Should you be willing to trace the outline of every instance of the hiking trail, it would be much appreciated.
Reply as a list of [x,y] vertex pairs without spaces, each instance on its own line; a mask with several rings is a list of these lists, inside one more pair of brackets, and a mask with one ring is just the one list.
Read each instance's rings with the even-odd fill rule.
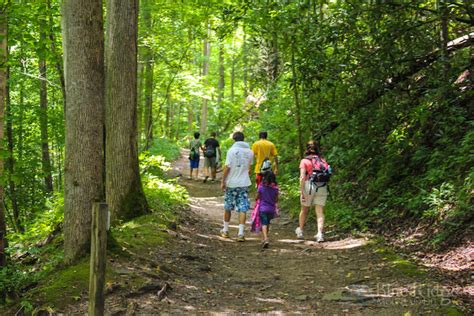
[[[223,205],[223,193],[220,188],[220,181],[204,183],[196,180],[188,180],[188,152],[183,150],[182,157],[173,164],[173,173],[182,175],[178,182],[186,187],[190,195],[189,207],[175,231],[170,231],[173,237],[168,244],[147,254],[142,254],[141,263],[130,263],[123,273],[148,273],[151,280],[157,277],[151,272],[158,262],[160,271],[166,274],[168,286],[166,293],[158,291],[163,284],[163,280],[156,281],[159,286],[152,282],[149,289],[127,295],[108,295],[106,302],[106,309],[110,315],[155,314],[220,314],[251,313],[323,315],[443,315],[455,309],[451,303],[448,293],[429,271],[403,259],[383,246],[365,237],[341,237],[329,229],[326,233],[327,242],[317,244],[312,237],[315,233],[314,220],[308,222],[304,241],[295,239],[296,220],[290,219],[284,209],[281,217],[272,221],[270,233],[270,248],[262,250],[259,234],[252,234],[246,224],[246,242],[236,242],[237,232],[237,216],[233,212],[230,229],[231,239],[220,238],[219,231],[222,225]],[[145,267],[149,261],[152,268]],[[246,215],[249,221],[251,211]]]

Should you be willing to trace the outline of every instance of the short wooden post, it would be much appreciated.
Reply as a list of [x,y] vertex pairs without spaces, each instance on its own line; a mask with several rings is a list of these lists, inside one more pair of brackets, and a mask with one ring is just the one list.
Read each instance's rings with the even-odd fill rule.
[[106,203],[101,203],[97,202],[93,204],[92,214],[91,249],[89,296],[89,316],[100,316],[104,315],[105,298],[104,293],[106,262],[107,229],[108,207]]

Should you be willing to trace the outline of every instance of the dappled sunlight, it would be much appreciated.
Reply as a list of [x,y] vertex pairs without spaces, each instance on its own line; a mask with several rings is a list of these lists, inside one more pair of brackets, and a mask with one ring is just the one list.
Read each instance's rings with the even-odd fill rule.
[[325,249],[348,249],[360,247],[364,246],[368,244],[368,240],[364,238],[354,238],[350,237],[342,240],[336,241],[323,242],[322,247]]
[[276,241],[287,244],[302,245],[313,246],[311,247],[320,248],[333,250],[348,249],[364,246],[369,242],[364,238],[352,238],[350,237],[345,239],[336,241],[330,241],[321,243],[314,241],[307,240],[291,239],[280,239]]
[[211,239],[218,240],[228,242],[236,242],[236,241],[229,238],[224,238],[220,236],[216,235],[212,235],[196,234],[196,236],[203,238],[213,240]]
[[263,302],[276,303],[283,304],[286,302],[282,299],[276,298],[264,298],[256,297],[256,300],[259,301]]

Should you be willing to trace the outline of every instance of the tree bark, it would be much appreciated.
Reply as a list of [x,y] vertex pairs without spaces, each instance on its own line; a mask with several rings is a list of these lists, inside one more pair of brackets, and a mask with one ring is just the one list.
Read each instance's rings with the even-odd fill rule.
[[94,201],[104,200],[103,172],[104,128],[104,118],[105,96],[103,16],[102,1],[98,0],[64,0],[62,5],[63,25],[63,45],[65,69],[65,83],[67,100],[65,130],[66,130],[65,155],[64,240],[65,258],[66,264],[75,262],[90,250],[91,226],[91,210]]
[[148,207],[142,187],[139,170],[137,134],[137,58],[138,0],[107,0],[106,70],[106,198],[113,221],[119,219],[126,220],[148,212]]
[[40,20],[40,45],[38,54],[39,60],[40,88],[40,113],[39,117],[40,123],[41,145],[42,151],[42,168],[46,193],[51,194],[53,191],[53,183],[51,163],[49,147],[48,124],[48,109],[47,86],[47,76],[46,47],[46,42],[47,34],[44,32],[47,27],[47,21],[42,19]]
[[[211,28],[209,23],[207,29],[207,36],[204,40],[203,45],[203,54],[204,58],[202,72],[203,80],[203,84],[206,89],[208,82],[209,67],[210,51],[210,42]],[[200,133],[204,135],[207,131],[208,115],[208,98],[204,97],[202,100],[200,129]]]
[[[6,8],[0,8],[0,149],[3,150],[4,128],[4,114],[6,99],[7,75],[7,62],[8,58],[7,51],[7,17]],[[4,189],[2,184],[0,184],[0,267],[5,266],[6,264],[6,259],[5,248],[7,247],[6,228],[6,221],[4,203]],[[3,174],[4,163],[3,162],[3,158],[0,158],[0,174]]]

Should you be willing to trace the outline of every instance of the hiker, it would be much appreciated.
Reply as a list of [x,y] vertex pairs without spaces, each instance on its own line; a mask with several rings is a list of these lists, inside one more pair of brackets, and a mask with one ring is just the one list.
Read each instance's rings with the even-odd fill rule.
[[237,241],[241,242],[245,241],[244,232],[246,217],[246,213],[250,207],[248,192],[248,188],[251,184],[250,176],[253,159],[253,154],[248,143],[244,142],[244,134],[241,132],[234,132],[233,137],[234,143],[227,153],[221,184],[221,188],[225,192],[224,201],[224,211],[223,228],[220,235],[225,238],[229,238],[229,224],[231,216],[231,211],[234,210],[238,213],[239,219],[239,228]]
[[190,153],[189,155],[190,165],[189,180],[193,180],[193,169],[195,172],[195,178],[198,179],[198,175],[200,156],[199,150],[202,149],[202,145],[200,139],[199,141],[200,133],[195,131],[194,135],[194,139],[191,140],[189,144]]
[[278,164],[277,151],[275,145],[271,142],[267,140],[268,134],[265,130],[259,133],[259,140],[255,142],[252,146],[252,150],[255,156],[256,164],[255,163],[256,184],[257,188],[262,180],[262,175],[260,169],[264,160],[268,158],[273,166],[273,171],[277,176],[278,172]]
[[324,206],[325,206],[328,194],[327,182],[331,174],[331,168],[323,158],[321,157],[319,149],[315,141],[311,139],[306,146],[306,157],[302,159],[299,166],[300,170],[300,190],[301,194],[300,198],[301,206],[301,210],[299,216],[299,227],[296,228],[295,232],[298,239],[303,239],[304,225],[310,208],[314,205],[317,219],[317,233],[314,237],[317,242],[324,242]]
[[211,175],[211,181],[214,182],[216,178],[217,168],[217,163],[220,158],[221,154],[219,142],[217,141],[215,132],[212,132],[210,138],[206,139],[204,145],[203,154],[205,158],[204,164],[205,172],[205,177],[203,181],[205,184]]
[[277,206],[279,190],[277,183],[275,174],[270,169],[262,174],[262,181],[257,190],[256,203],[255,208],[252,214],[252,231],[257,232],[261,231],[262,235],[262,248],[268,248],[269,244],[269,237],[268,237],[271,220],[276,217],[278,211]]

